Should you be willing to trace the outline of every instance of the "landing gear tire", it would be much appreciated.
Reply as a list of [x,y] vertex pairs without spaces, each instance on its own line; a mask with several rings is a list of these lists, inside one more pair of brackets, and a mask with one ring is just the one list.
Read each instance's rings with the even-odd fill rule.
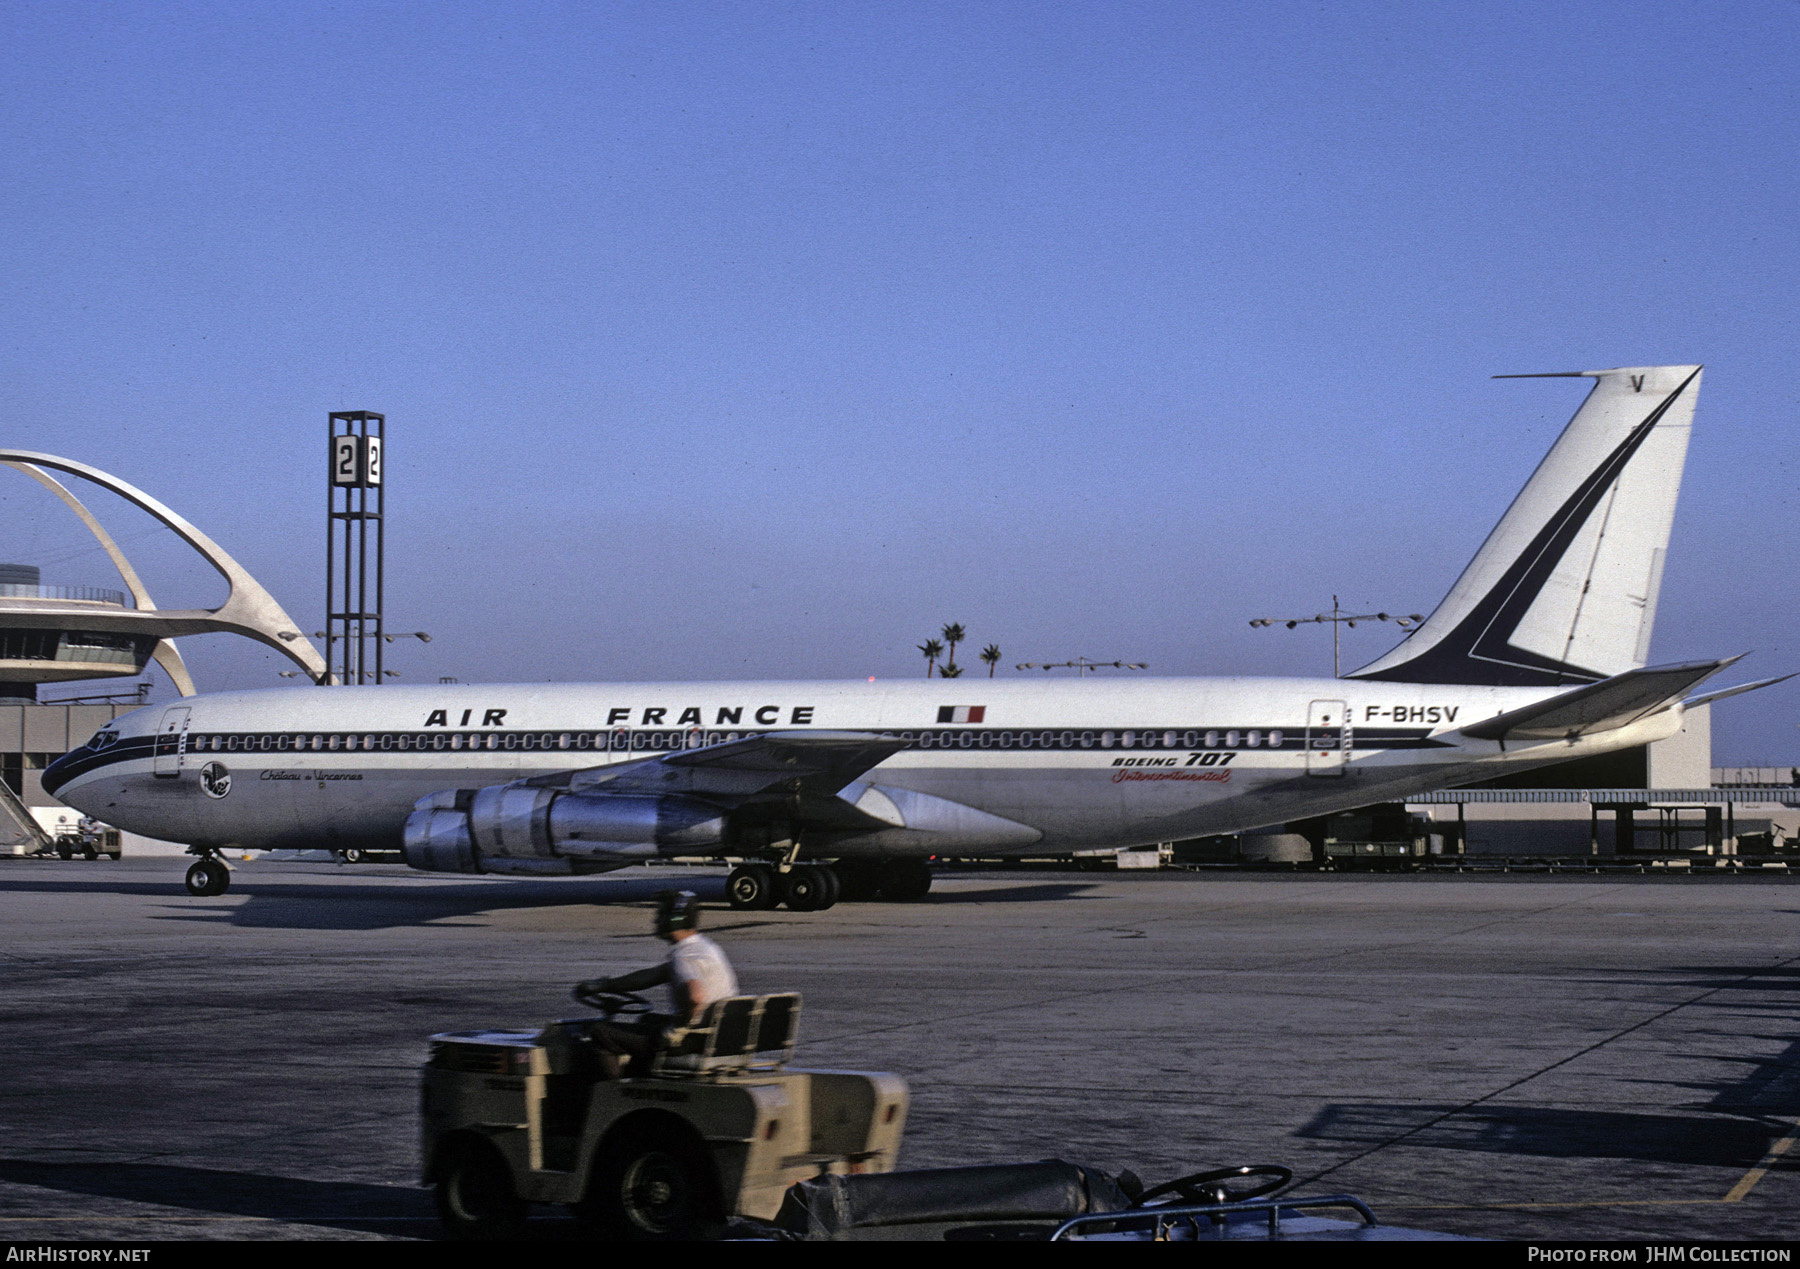
[[835,905],[841,895],[841,884],[833,868],[821,865],[803,865],[792,868],[785,878],[787,907],[794,911],[823,911]]
[[693,1241],[716,1237],[722,1226],[717,1179],[705,1145],[696,1138],[654,1123],[626,1129],[601,1148],[585,1195],[577,1211],[612,1241]]
[[195,862],[186,873],[185,884],[190,895],[197,897],[212,897],[224,894],[230,885],[230,872],[223,863],[215,859],[208,858]]
[[734,867],[728,876],[726,889],[730,907],[740,910],[768,910],[774,908],[779,898],[777,890],[777,875],[772,867],[759,864],[747,864]]
[[832,867],[840,882],[840,900],[847,902],[866,902],[876,900],[880,894],[880,881],[878,865],[860,861],[840,861]]
[[493,1147],[485,1142],[461,1141],[451,1147],[440,1171],[435,1191],[436,1207],[444,1226],[453,1238],[466,1241],[504,1241],[518,1238],[527,1216],[527,1204],[516,1196],[506,1164]]
[[798,912],[818,910],[825,893],[825,886],[819,875],[820,870],[812,866],[803,865],[792,868],[784,877],[785,903],[789,910]]
[[885,862],[880,875],[880,892],[883,899],[892,902],[916,902],[925,898],[931,889],[932,875],[926,861],[919,859],[897,859]]
[[366,855],[362,849],[353,847],[345,849],[342,853],[343,862],[347,864],[358,864],[365,861]]

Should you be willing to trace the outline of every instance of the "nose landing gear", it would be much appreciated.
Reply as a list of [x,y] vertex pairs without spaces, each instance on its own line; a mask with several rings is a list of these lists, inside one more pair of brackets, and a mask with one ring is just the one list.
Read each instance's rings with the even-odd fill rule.
[[185,884],[189,894],[196,897],[214,897],[226,893],[230,883],[230,871],[227,865],[215,855],[208,853],[192,865],[186,873]]

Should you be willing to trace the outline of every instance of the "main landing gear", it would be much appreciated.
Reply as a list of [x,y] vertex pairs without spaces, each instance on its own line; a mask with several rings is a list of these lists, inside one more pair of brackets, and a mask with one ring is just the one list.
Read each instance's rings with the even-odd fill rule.
[[226,893],[230,883],[230,871],[227,865],[215,854],[209,852],[192,865],[186,873],[185,884],[189,894],[196,897],[214,897]]
[[819,865],[797,865],[782,873],[770,864],[748,863],[734,867],[727,879],[727,894],[731,907],[742,910],[770,910],[783,903],[792,911],[818,911],[827,909],[837,902],[841,889],[838,876],[831,867]]
[[741,910],[770,910],[783,903],[792,911],[821,911],[832,907],[840,898],[851,901],[915,902],[925,897],[931,886],[931,872],[923,859],[896,859],[883,861],[840,861],[833,865],[796,865],[783,872],[770,864],[755,862],[734,866],[726,882],[727,896],[732,907]]

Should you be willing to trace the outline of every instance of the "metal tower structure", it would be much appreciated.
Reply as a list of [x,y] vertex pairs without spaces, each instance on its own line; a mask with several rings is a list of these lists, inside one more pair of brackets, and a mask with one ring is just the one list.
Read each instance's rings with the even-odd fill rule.
[[329,414],[329,474],[326,590],[326,656],[332,680],[340,684],[380,684],[383,680],[384,505],[383,448],[385,436],[385,415],[367,411],[348,411]]

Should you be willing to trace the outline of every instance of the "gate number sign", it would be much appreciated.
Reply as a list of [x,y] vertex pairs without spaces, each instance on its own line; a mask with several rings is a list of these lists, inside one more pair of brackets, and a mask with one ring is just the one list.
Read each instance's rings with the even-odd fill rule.
[[330,476],[332,486],[367,487],[380,486],[382,482],[381,437],[341,434],[331,437]]

